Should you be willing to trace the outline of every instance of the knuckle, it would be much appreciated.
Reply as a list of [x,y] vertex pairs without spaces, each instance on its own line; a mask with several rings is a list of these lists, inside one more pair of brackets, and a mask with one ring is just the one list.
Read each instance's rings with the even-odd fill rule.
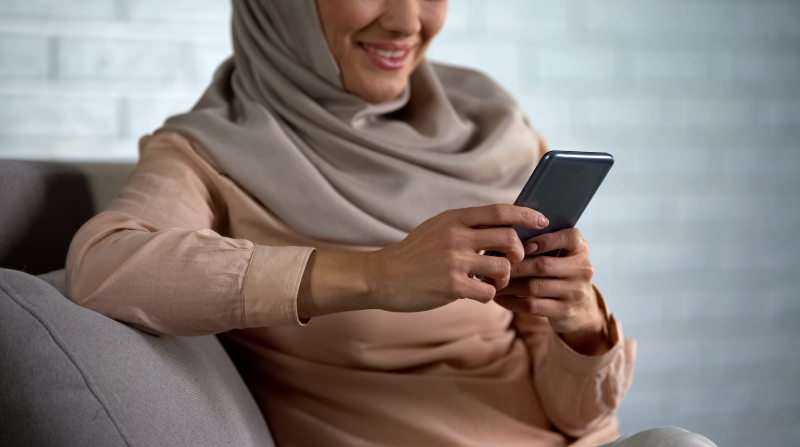
[[557,233],[547,233],[542,235],[541,235],[536,238],[536,242],[540,249],[544,247],[549,248],[557,238]]
[[535,275],[535,257],[530,259],[525,259],[512,267],[512,273],[517,277],[527,277]]
[[487,288],[486,290],[481,289],[480,292],[477,293],[478,295],[477,299],[481,302],[485,304],[492,300],[494,297],[494,291]]
[[505,205],[501,204],[488,205],[487,210],[490,218],[495,221],[503,221],[507,216],[507,210]]
[[449,274],[443,282],[444,292],[449,295],[456,296],[460,296],[461,286],[461,279],[459,275],[455,274]]
[[451,227],[447,227],[443,232],[440,240],[446,249],[451,249],[456,248],[460,245],[461,239],[461,235],[457,228]]
[[502,229],[503,244],[508,246],[512,246],[518,241],[518,237],[516,232],[512,227]]
[[508,287],[510,281],[506,280],[504,281],[496,281],[493,285],[494,290],[495,288],[495,293],[496,295],[497,291],[502,290]]
[[537,265],[537,270],[541,273],[545,274],[549,273],[553,271],[554,263],[553,258],[546,256],[539,256],[536,261]]
[[525,300],[523,303],[523,307],[527,313],[532,313],[534,314],[539,312],[540,308],[540,307],[539,303],[535,300]]
[[503,257],[498,257],[496,261],[498,271],[502,274],[506,275],[506,276],[510,275],[512,266],[510,262],[507,258]]
[[506,284],[510,281],[511,275],[511,265],[509,261],[505,258],[501,258],[499,262],[498,271],[498,279],[501,283]]
[[527,290],[530,296],[538,296],[541,291],[542,287],[540,282],[534,279],[529,279],[527,285]]
[[538,218],[538,213],[532,209],[525,207],[516,207],[514,211],[518,218],[525,222],[537,223]]
[[443,258],[441,261],[447,272],[451,274],[456,274],[460,269],[461,263],[460,258],[457,253],[450,251],[443,256]]
[[549,256],[540,256],[535,259],[536,265],[536,271],[540,273],[547,273],[550,269],[549,270],[550,265],[550,261]]
[[570,230],[569,237],[569,242],[576,247],[584,246],[585,242],[579,229],[574,228]]
[[460,221],[461,215],[467,210],[463,209],[450,209],[452,210],[447,210],[443,212],[439,215],[434,217],[433,219],[438,218],[436,217],[441,217],[441,220],[452,222],[456,222]]

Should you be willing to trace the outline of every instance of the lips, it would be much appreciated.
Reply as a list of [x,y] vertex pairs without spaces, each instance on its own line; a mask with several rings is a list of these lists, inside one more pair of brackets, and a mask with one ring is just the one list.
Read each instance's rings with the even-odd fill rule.
[[409,54],[414,50],[415,46],[387,44],[359,43],[360,47],[364,50],[366,55],[374,65],[381,69],[391,71],[396,71],[402,69]]

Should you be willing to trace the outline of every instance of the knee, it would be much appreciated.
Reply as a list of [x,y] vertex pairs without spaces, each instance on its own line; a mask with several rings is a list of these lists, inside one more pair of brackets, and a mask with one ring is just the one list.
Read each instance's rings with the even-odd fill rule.
[[663,427],[644,431],[623,437],[608,446],[615,447],[717,447],[714,443],[702,436],[677,427]]

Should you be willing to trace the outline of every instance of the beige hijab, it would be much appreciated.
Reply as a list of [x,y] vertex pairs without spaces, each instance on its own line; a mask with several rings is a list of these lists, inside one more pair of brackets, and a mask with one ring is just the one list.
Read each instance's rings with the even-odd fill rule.
[[538,148],[537,139],[518,105],[504,90],[486,76],[470,70],[423,62],[410,77],[409,85],[395,101],[374,106],[344,91],[336,61],[327,47],[314,0],[233,0],[232,30],[234,54],[220,66],[210,86],[191,112],[169,118],[160,130],[182,133],[204,146],[203,156],[292,228],[311,238],[344,244],[381,245],[399,241],[421,222],[448,209],[513,201],[536,164]]

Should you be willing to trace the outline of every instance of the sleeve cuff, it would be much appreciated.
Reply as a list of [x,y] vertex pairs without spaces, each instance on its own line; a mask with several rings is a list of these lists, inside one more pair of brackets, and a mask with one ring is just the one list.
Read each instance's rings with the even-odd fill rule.
[[245,328],[287,326],[302,326],[306,324],[299,320],[297,312],[297,297],[299,288],[308,259],[314,248],[308,247],[286,247],[256,246],[249,265],[243,292],[242,318]]
[[551,329],[551,333],[548,342],[548,353],[553,359],[567,371],[576,374],[589,374],[600,370],[608,366],[618,356],[624,345],[620,324],[615,320],[613,315],[610,315],[608,320],[609,332],[609,340],[612,345],[611,349],[603,355],[597,356],[589,356],[581,354],[575,351],[561,339],[555,331]]

